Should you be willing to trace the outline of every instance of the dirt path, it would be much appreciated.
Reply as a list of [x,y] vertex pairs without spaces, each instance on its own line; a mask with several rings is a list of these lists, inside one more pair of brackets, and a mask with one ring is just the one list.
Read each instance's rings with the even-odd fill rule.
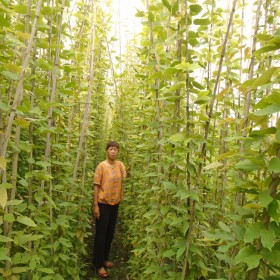
[[[112,244],[111,251],[111,256],[110,261],[114,262],[114,267],[108,270],[109,274],[109,278],[106,279],[115,280],[128,280],[127,271],[127,264],[129,253],[124,249],[122,245],[122,230],[120,225],[118,222],[116,229],[115,236]],[[101,279],[103,278],[98,277],[92,265],[92,260],[94,232],[94,224],[92,230],[93,235],[89,238],[88,243],[88,258],[84,260],[87,265],[84,269],[87,271],[87,275],[80,279],[84,280],[88,280]]]

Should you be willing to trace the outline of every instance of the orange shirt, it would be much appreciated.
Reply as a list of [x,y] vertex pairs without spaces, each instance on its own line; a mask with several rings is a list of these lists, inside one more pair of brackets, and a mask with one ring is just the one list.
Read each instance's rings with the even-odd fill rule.
[[112,167],[108,162],[104,161],[97,166],[94,177],[94,184],[100,186],[98,198],[98,202],[106,204],[115,205],[119,203],[123,198],[122,179],[126,176],[126,172],[124,164],[120,161],[116,161]]

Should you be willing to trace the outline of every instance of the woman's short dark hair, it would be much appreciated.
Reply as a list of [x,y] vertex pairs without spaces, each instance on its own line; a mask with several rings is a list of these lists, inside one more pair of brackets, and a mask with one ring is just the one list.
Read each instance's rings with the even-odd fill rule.
[[111,147],[116,147],[119,151],[119,143],[115,141],[110,141],[107,143],[106,150],[106,151]]

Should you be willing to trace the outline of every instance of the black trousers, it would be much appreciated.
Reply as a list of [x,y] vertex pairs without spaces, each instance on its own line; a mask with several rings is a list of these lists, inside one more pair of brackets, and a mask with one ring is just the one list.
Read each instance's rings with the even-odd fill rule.
[[111,244],[113,240],[118,213],[119,204],[113,205],[103,204],[99,203],[100,215],[99,219],[96,219],[96,232],[94,242],[93,263],[97,270],[103,266],[105,261],[108,261],[110,252]]

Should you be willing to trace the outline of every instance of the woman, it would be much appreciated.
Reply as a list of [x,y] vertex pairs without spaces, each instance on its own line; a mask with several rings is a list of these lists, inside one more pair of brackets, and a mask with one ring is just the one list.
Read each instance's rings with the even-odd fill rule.
[[124,164],[120,161],[117,160],[119,149],[119,144],[114,141],[109,141],[106,147],[107,159],[99,164],[96,169],[94,177],[94,194],[93,213],[96,220],[96,231],[94,243],[94,255],[93,262],[99,276],[103,278],[108,278],[108,273],[105,268],[111,268],[114,264],[108,260],[111,245],[114,235],[115,227],[117,219],[119,204],[123,197],[122,183],[122,179],[127,176],[126,170]]

